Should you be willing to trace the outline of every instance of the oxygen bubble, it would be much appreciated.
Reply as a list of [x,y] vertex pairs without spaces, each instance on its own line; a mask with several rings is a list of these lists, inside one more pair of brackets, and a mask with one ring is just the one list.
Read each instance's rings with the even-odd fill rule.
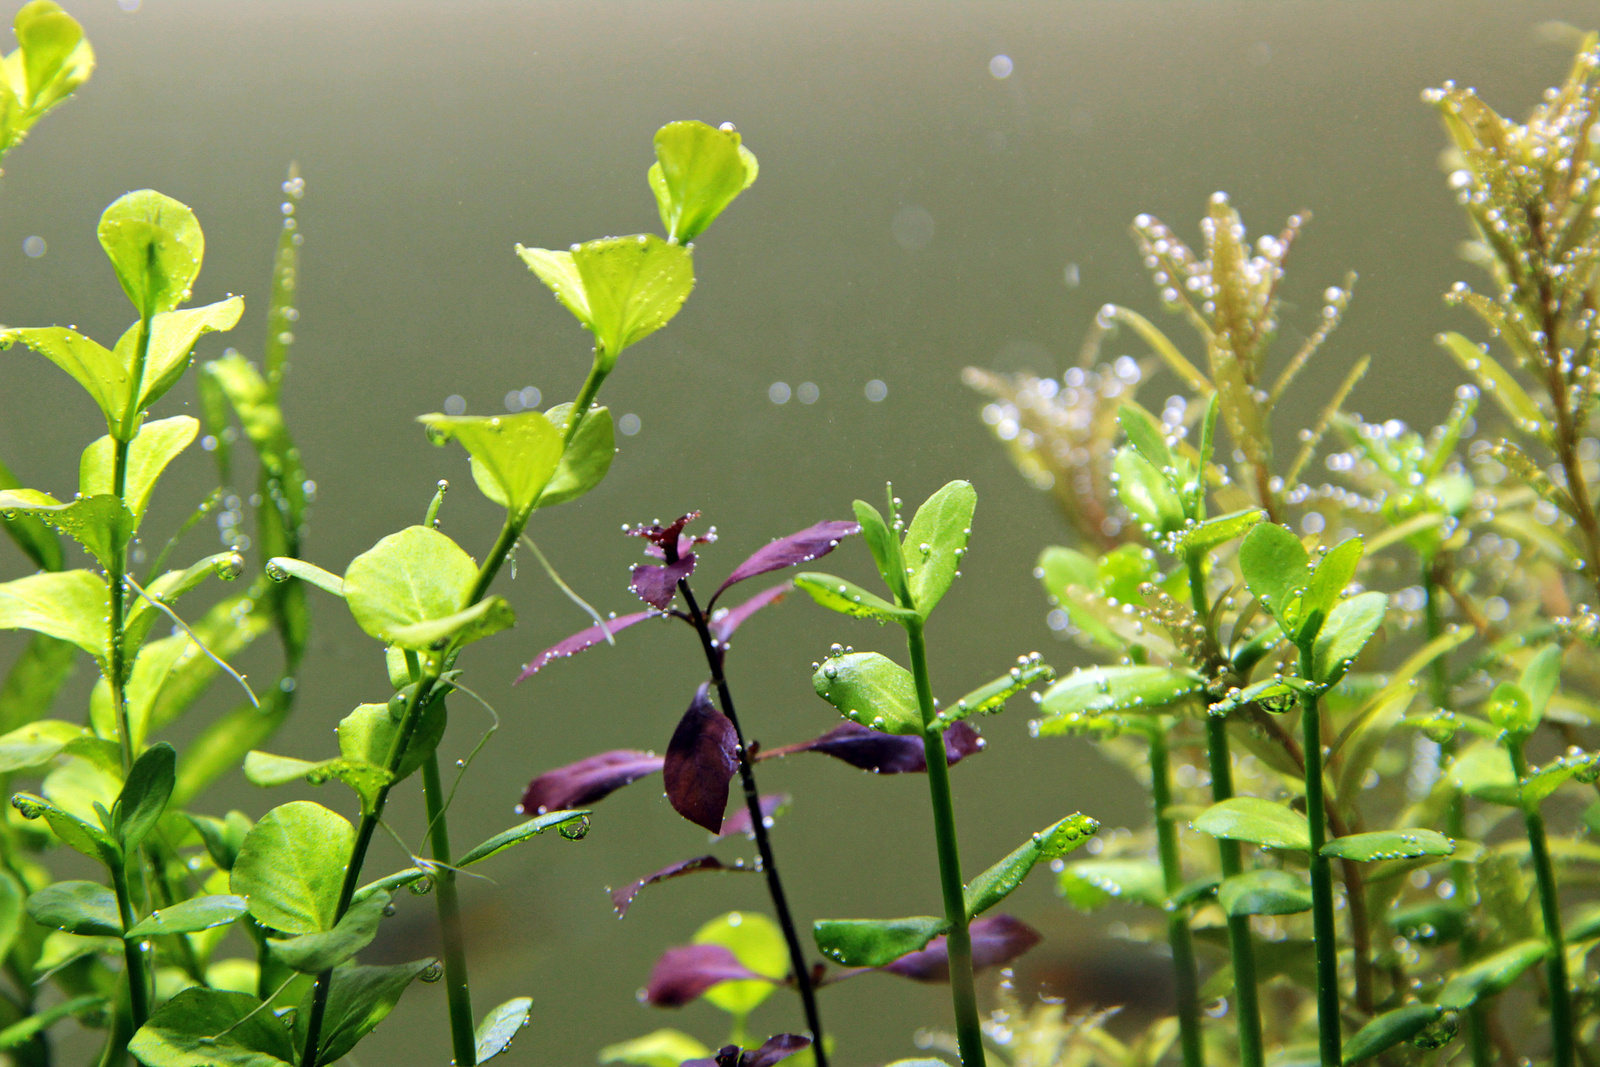
[[819,386],[812,382],[802,382],[797,388],[795,392],[796,399],[802,404],[808,405],[816,403],[820,396]]
[[25,255],[30,258],[39,258],[45,255],[47,251],[47,243],[41,236],[33,235],[25,238],[22,243],[22,248]]
[[1006,54],[997,54],[989,61],[988,68],[990,75],[998,80],[1003,80],[1009,77],[1014,71],[1014,61]]
[[877,403],[882,401],[887,397],[888,389],[886,383],[881,380],[875,379],[868,381],[864,388],[864,395],[869,402]]
[[774,381],[767,390],[768,399],[775,405],[785,405],[791,397],[791,390],[789,385],[782,381]]
[[916,252],[927,247],[933,239],[935,231],[935,221],[932,215],[927,209],[915,204],[907,204],[898,209],[891,220],[890,229],[895,240],[905,251]]
[[618,431],[626,436],[633,436],[640,432],[642,423],[639,416],[633,413],[623,414],[618,421],[617,426]]
[[463,415],[466,411],[466,403],[465,398],[458,394],[452,394],[443,401],[443,410],[446,415],[455,416]]

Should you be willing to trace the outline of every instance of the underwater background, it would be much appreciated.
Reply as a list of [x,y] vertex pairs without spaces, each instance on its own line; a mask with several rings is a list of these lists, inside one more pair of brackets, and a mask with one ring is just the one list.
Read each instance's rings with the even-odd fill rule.
[[[208,237],[196,302],[245,293],[246,322],[198,352],[258,354],[285,167],[294,159],[306,181],[299,312],[284,403],[318,494],[306,556],[337,571],[385,532],[420,519],[437,478],[453,479],[444,524],[467,547],[488,545],[500,516],[471,490],[461,451],[432,449],[412,417],[462,397],[469,413],[503,412],[507,393],[537,388],[544,406],[572,398],[588,365],[588,338],[510,251],[657,227],[644,176],[656,127],[680,117],[735,123],[761,160],[761,177],[697,248],[698,292],[670,327],[626,354],[603,399],[631,428],[608,480],[578,504],[540,515],[529,531],[567,581],[601,610],[634,610],[625,575],[639,548],[618,526],[700,509],[723,537],[700,558],[713,579],[767,540],[879,497],[886,478],[911,502],[958,476],[980,491],[972,553],[929,635],[936,687],[948,700],[1035,649],[1063,669],[1079,658],[1051,629],[1031,567],[1040,548],[1067,536],[1050,500],[1015,475],[959,374],[965,365],[1057,375],[1071,366],[1098,306],[1112,300],[1164,319],[1126,228],[1147,211],[1191,238],[1208,194],[1225,188],[1256,235],[1305,208],[1313,215],[1288,265],[1282,349],[1315,327],[1322,289],[1361,274],[1346,321],[1285,401],[1279,427],[1308,423],[1354,358],[1375,357],[1349,408],[1430,425],[1447,410],[1460,374],[1431,340],[1440,329],[1476,327],[1439,298],[1453,281],[1476,274],[1455,252],[1466,231],[1438,163],[1445,138],[1419,91],[1455,77],[1507,115],[1521,115],[1567,68],[1574,38],[1554,22],[1589,28],[1600,6],[1577,2],[1243,3],[570,3],[85,0],[72,6],[100,57],[94,79],[11,156],[0,190],[0,322],[75,324],[95,337],[120,333],[127,312],[93,233],[98,212],[123,191],[150,185],[193,206]],[[655,888],[619,923],[603,890],[705,849],[705,834],[672,814],[655,786],[606,799],[585,842],[538,841],[463,884],[477,1007],[528,993],[536,1015],[510,1054],[523,1063],[589,1063],[600,1046],[672,1024],[716,1045],[725,1017],[703,1003],[669,1014],[634,1002],[655,957],[722,910],[765,907],[759,879],[711,876]],[[517,631],[475,651],[466,681],[497,706],[502,723],[453,809],[458,845],[507,826],[529,777],[606,747],[663,748],[703,670],[684,634],[647,626],[511,689],[519,664],[586,621],[529,560],[501,585],[519,612]],[[762,787],[794,796],[774,843],[800,917],[936,912],[932,834],[920,778],[873,780],[840,764],[806,757],[762,766]],[[1143,824],[1142,794],[1081,742],[1029,740],[1023,702],[983,725],[990,749],[955,771],[965,863],[976,872],[1029,832],[1079,808],[1111,827]],[[810,665],[835,640],[872,648],[875,630],[815,609],[799,598],[742,628],[729,668],[749,732],[768,746],[817,735],[838,719],[810,690]],[[1038,877],[1006,905],[1049,935],[1018,967],[1018,988],[1156,1012],[1168,979],[1154,951],[1108,938],[1117,911],[1075,917]],[[51,365],[16,350],[0,355],[0,452],[26,485],[68,491],[99,416]],[[321,597],[298,712],[271,749],[314,753],[350,707],[386,693],[382,662],[342,607]],[[820,995],[841,1063],[911,1056],[915,1029],[947,1022],[943,990],[874,974]],[[418,985],[362,1050],[366,1063],[448,1062],[442,991]],[[436,952],[431,903],[402,894],[368,961],[412,959]],[[178,461],[151,529],[170,528],[214,483],[209,457],[196,449]],[[350,810],[347,796],[300,787],[264,793],[234,774],[198,807],[259,812],[301,794]],[[441,754],[453,762],[477,741],[480,713],[463,700]],[[777,994],[751,1020],[754,1032],[801,1028],[793,997]],[[856,579],[872,573],[862,546],[847,543],[829,567]],[[423,820],[405,797],[390,822],[415,843]],[[193,407],[188,384],[161,402],[160,415]],[[91,678],[82,669],[61,708],[81,706]],[[25,560],[4,544],[0,575],[25,574]],[[1139,395],[1157,409],[1172,385],[1158,378]],[[1121,336],[1102,355],[1145,353]],[[187,544],[197,555],[216,533],[204,527]],[[402,858],[386,841],[373,869]]]

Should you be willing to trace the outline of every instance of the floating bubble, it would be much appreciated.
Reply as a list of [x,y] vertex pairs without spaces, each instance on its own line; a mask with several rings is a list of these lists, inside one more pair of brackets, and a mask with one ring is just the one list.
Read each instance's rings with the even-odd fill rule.
[[820,396],[819,387],[813,382],[803,382],[796,388],[795,395],[800,403],[808,405],[816,403]]
[[46,254],[47,248],[47,243],[41,236],[33,235],[25,238],[22,243],[22,248],[26,256],[30,258],[39,258]]
[[617,426],[618,431],[624,435],[629,436],[637,435],[641,428],[641,420],[637,414],[628,413],[623,415],[618,421]]
[[935,230],[935,220],[928,210],[918,205],[909,204],[901,207],[896,211],[891,221],[891,231],[897,243],[907,251],[919,251],[927,247],[933,239]]
[[1013,73],[1014,67],[1013,60],[1006,54],[997,54],[989,61],[988,68],[991,75],[998,80],[1006,79]]
[[874,379],[867,382],[864,388],[864,395],[869,402],[877,403],[882,401],[886,398],[888,391],[886,383],[881,380]]
[[769,400],[776,405],[782,405],[787,403],[791,396],[791,389],[787,383],[780,381],[775,381],[769,387],[767,393]]
[[466,410],[466,401],[460,394],[453,394],[444,399],[443,408],[445,415],[456,416],[463,415]]

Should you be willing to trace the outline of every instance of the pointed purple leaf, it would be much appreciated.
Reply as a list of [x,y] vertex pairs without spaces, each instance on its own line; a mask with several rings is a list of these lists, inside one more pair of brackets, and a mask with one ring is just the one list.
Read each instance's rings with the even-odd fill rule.
[[672,864],[610,893],[618,919],[624,917],[639,892],[646,886],[700,871],[753,872],[757,869],[738,860],[734,865],[725,864],[713,855],[704,855]]
[[712,944],[698,944],[671,948],[662,955],[655,965],[641,999],[646,1003],[659,1007],[680,1007],[692,1002],[717,983],[732,980],[772,980],[745,967],[726,946]]
[[572,635],[543,651],[525,666],[513,684],[520,683],[536,673],[554,659],[567,657],[605,641],[607,631],[613,635],[646,619],[660,616],[660,611],[645,611],[613,618],[606,621],[604,630],[598,624]]
[[720,832],[727,803],[730,782],[737,768],[737,736],[732,722],[710,702],[707,685],[702,684],[674,732],[666,753],[664,769],[667,795],[671,804],[682,816],[716,834]]
[[675,562],[658,565],[654,564],[641,564],[633,567],[631,589],[643,601],[662,611],[668,610],[676,592],[677,583],[692,574],[697,560],[693,552],[682,554]]
[[663,770],[664,758],[652,753],[634,750],[614,750],[599,754],[547,772],[535,778],[527,787],[518,811],[527,814],[537,814],[591,804],[638,779]]
[[720,609],[712,614],[710,621],[711,631],[719,644],[725,644],[740,625],[752,615],[761,609],[781,601],[792,588],[792,583],[783,583],[756,595],[730,609]]
[[[1008,964],[1042,941],[1042,935],[1022,921],[1011,916],[1001,914],[974,920],[969,927],[972,944],[972,959],[974,971]],[[925,948],[901,957],[880,969],[920,982],[940,983],[949,981],[949,961],[946,937],[940,934]]]
[[786,537],[771,542],[751,555],[733,571],[712,596],[710,603],[714,603],[724,590],[741,581],[762,574],[812,561],[831,552],[842,538],[861,532],[859,524],[853,521],[824,521]]
[[[810,751],[823,753],[862,769],[881,774],[923,773],[927,770],[923,744],[920,738],[880,733],[853,722],[846,722],[813,740],[761,751],[755,757],[758,761]],[[982,750],[985,744],[975,727],[962,720],[945,731],[946,759],[950,766]]]
[[772,1036],[757,1049],[745,1053],[742,1058],[740,1067],[770,1067],[785,1058],[810,1046],[812,1042],[810,1037],[789,1033]]
[[[753,837],[753,829],[748,805],[740,808],[725,819],[717,838],[724,839],[741,834]],[[791,797],[783,794],[772,794],[759,797],[759,806],[764,820],[769,821],[787,807]]]
[[666,549],[669,545],[680,550],[697,542],[707,542],[715,540],[715,532],[691,538],[685,536],[681,533],[687,525],[700,517],[700,511],[693,511],[679,517],[671,523],[664,526],[658,523],[643,524],[630,528],[625,525],[623,529],[626,535],[648,539],[651,544],[645,549],[646,553],[659,558],[666,558]]

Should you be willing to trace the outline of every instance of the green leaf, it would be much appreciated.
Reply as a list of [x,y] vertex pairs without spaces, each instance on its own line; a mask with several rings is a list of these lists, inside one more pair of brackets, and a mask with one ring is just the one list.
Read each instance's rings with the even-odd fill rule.
[[1055,677],[1054,669],[1040,661],[1036,653],[1029,656],[1019,657],[1017,664],[1009,673],[994,680],[965,695],[949,707],[939,712],[936,723],[942,728],[973,715],[986,715],[1001,712],[1008,698],[1037,683],[1052,681]]
[[313,564],[299,559],[287,557],[274,557],[266,562],[267,576],[275,581],[285,581],[292,577],[300,579],[342,599],[345,595],[343,579]]
[[1090,668],[1076,671],[1047,689],[1041,699],[1040,708],[1052,719],[1070,720],[1071,716],[1114,711],[1160,712],[1176,702],[1203,692],[1204,680],[1193,671],[1152,665],[1126,665]]
[[59,327],[11,329],[0,332],[0,350],[19,341],[34,352],[45,357],[72,376],[88,393],[100,409],[110,429],[120,431],[131,391],[130,372],[113,352],[75,331]]
[[1205,520],[1185,528],[1178,543],[1176,554],[1186,557],[1201,555],[1244,534],[1266,518],[1265,513],[1254,507]]
[[1464,1010],[1477,1001],[1498,994],[1507,988],[1524,972],[1545,958],[1549,944],[1542,938],[1523,940],[1457,971],[1449,977],[1436,999],[1436,1004],[1450,1010]]
[[233,866],[244,839],[253,825],[248,817],[239,811],[230,811],[225,818],[219,819],[208,816],[185,813],[186,817],[201,839],[210,857],[219,870],[229,871]]
[[1309,826],[1304,816],[1281,804],[1255,797],[1233,797],[1212,805],[1193,820],[1193,829],[1216,837],[1242,841],[1270,848],[1308,851],[1310,847]]
[[1179,480],[1176,476],[1174,457],[1159,425],[1141,408],[1124,404],[1118,407],[1117,419],[1130,445],[1165,479],[1174,490],[1179,489]]
[[1099,826],[1098,821],[1076,812],[1038,833],[1003,859],[976,877],[965,887],[964,902],[968,917],[973,918],[999,903],[1017,888],[1040,860],[1061,858],[1073,851],[1094,835]]
[[[506,1050],[520,1030],[528,1024],[534,1002],[529,997],[517,997],[500,1004],[487,1013],[475,1032],[476,1062],[481,1064]],[[605,1062],[603,1051],[601,1061]]]
[[1485,705],[1485,712],[1492,723],[1501,730],[1518,737],[1526,737],[1537,728],[1539,717],[1533,709],[1531,700],[1518,684],[1508,681],[1502,681],[1495,687]]
[[1536,806],[1572,778],[1592,775],[1593,771],[1600,768],[1600,754],[1569,751],[1570,752],[1531,772],[1521,785],[1521,803]]
[[71,741],[88,735],[82,726],[57,720],[41,720],[21,727],[0,737],[0,774],[7,774],[43,765],[55,757]]
[[832,575],[814,572],[802,572],[795,576],[794,583],[820,605],[833,611],[861,618],[873,619],[881,623],[893,621],[904,625],[918,617],[916,612],[898,607],[855,584]]
[[64,503],[45,493],[29,489],[0,491],[0,509],[9,514],[32,514],[72,537],[108,570],[112,568],[116,557],[132,538],[136,523],[134,517],[117,497],[109,495],[87,496]]
[[354,830],[347,820],[323,806],[307,801],[296,801],[271,809],[246,835],[230,874],[230,889],[248,900],[250,913],[265,926],[291,935],[332,930],[341,886],[354,842]]
[[[613,420],[608,407],[592,407],[580,425],[577,433],[562,453],[554,474],[539,495],[534,506],[539,509],[560,505],[581,497],[600,483],[608,473],[616,452]],[[571,402],[552,407],[545,416],[563,439],[571,416]],[[474,463],[475,478],[478,469]]]
[[0,686],[0,724],[11,725],[33,721],[48,713],[61,689],[74,670],[78,649],[71,643],[41,634],[34,634],[29,639],[21,654],[15,659]]
[[[151,325],[150,338],[140,397],[136,410],[145,410],[168,391],[182,376],[189,365],[193,347],[204,333],[230,331],[238,322],[244,310],[243,298],[236,296],[197,308],[169,311],[155,315]],[[137,336],[136,331],[131,330],[118,341],[117,353],[126,366],[133,366]]]
[[455,439],[471,455],[474,478],[484,495],[518,517],[531,511],[556,472],[563,455],[562,433],[541,413],[536,411],[498,416],[455,416],[432,414],[418,416],[436,445]]
[[[406,989],[417,976],[438,965],[434,959],[425,959],[388,967],[347,964],[335,970],[324,1023],[322,1046],[317,1059],[318,1064],[330,1064],[344,1056],[391,1012]],[[311,992],[309,988],[296,1015],[297,1037],[303,1029],[308,1014]]]
[[297,1061],[293,1040],[283,1021],[254,996],[244,993],[196,987],[183,990],[152,1013],[147,1023],[134,1034],[127,1048],[147,1067],[285,1067]]
[[653,141],[658,162],[651,166],[646,177],[657,201],[662,223],[671,241],[684,245],[694,240],[743,191],[755,181],[759,169],[754,155],[742,145],[740,134],[730,127],[716,128],[698,121],[671,122],[658,130]]
[[[736,911],[719,916],[702,926],[691,939],[694,944],[715,944],[728,948],[740,963],[751,971],[777,981],[783,979],[789,972],[789,956],[783,936],[776,923],[761,913]],[[769,997],[776,987],[774,982],[747,979],[719,982],[706,992],[705,999],[720,1009],[736,1016],[746,1015]]]
[[821,954],[842,965],[852,967],[881,967],[910,952],[922,950],[935,937],[947,932],[949,924],[945,919],[929,916],[916,916],[906,918],[883,920],[819,920],[814,923],[814,938]]
[[1455,852],[1455,843],[1444,835],[1430,829],[1406,829],[1370,832],[1348,835],[1331,840],[1322,847],[1321,854],[1328,857],[1364,861],[1406,859],[1427,856],[1446,856]]
[[470,607],[443,618],[392,627],[388,639],[401,648],[432,649],[458,648],[513,627],[515,623],[515,613],[507,601],[500,596],[490,596],[479,601]]
[[58,881],[32,894],[27,901],[27,914],[40,925],[78,935],[122,937],[123,931],[116,897],[112,891],[97,883],[85,881]]
[[1343,1051],[1343,1063],[1348,1065],[1370,1058],[1414,1037],[1440,1018],[1445,1009],[1439,1004],[1412,1003],[1377,1015],[1367,1023],[1346,1042]]
[[51,1028],[58,1022],[69,1017],[103,1008],[111,998],[97,993],[75,997],[34,1013],[0,1031],[0,1052],[14,1049],[30,1041],[37,1035]]
[[[143,518],[153,489],[167,466],[193,442],[199,430],[199,421],[187,415],[144,423],[128,446],[124,500],[133,517],[135,527]],[[114,442],[110,436],[102,436],[83,450],[79,467],[79,493],[86,497],[114,493]]]
[[1118,900],[1159,908],[1164,905],[1166,898],[1164,877],[1160,867],[1152,861],[1138,860],[1089,860],[1070,864],[1061,873],[1058,880],[1058,893],[1074,907],[1083,911],[1092,911]]
[[812,677],[815,691],[848,719],[885,733],[919,736],[923,733],[923,724],[914,679],[909,671],[878,653],[868,652],[833,656],[824,661]]
[[0,960],[8,955],[22,927],[22,919],[25,915],[26,891],[14,876],[5,872],[0,872]]
[[1483,393],[1491,397],[1514,423],[1524,429],[1541,424],[1542,418],[1537,404],[1512,375],[1485,351],[1458,332],[1448,332],[1439,337],[1440,342],[1464,370],[1473,376]]
[[[0,511],[0,525],[39,570],[57,571],[63,568],[63,555],[58,537],[38,518],[26,513],[10,514]],[[8,468],[0,461],[0,490],[25,488]],[[0,331],[0,347],[5,347],[4,334]]]
[[113,810],[114,820],[113,828],[126,855],[134,853],[165,810],[175,784],[176,752],[169,743],[160,742],[145,750],[134,762]]
[[689,250],[655,235],[640,235],[604,238],[579,245],[570,252],[516,247],[518,255],[594,336],[598,356],[608,368],[622,351],[665,325],[676,314],[694,286],[693,262]]
[[695,1038],[674,1029],[659,1029],[647,1035],[603,1047],[599,1053],[599,1063],[603,1065],[617,1063],[638,1067],[678,1067],[687,1060],[709,1058],[713,1052]]
[[905,582],[904,568],[900,563],[899,545],[895,535],[891,533],[881,514],[871,504],[857,499],[853,504],[853,509],[862,533],[880,575],[893,595],[903,602],[911,602],[911,596]]
[[1328,614],[1316,636],[1313,651],[1313,673],[1317,682],[1329,686],[1346,673],[1359,653],[1382,623],[1387,609],[1387,596],[1379,592],[1364,592],[1339,602]]
[[463,868],[487,859],[509,848],[522,843],[552,828],[570,827],[574,824],[584,825],[583,821],[591,813],[587,810],[559,810],[543,814],[493,836],[467,852],[457,859],[456,865]]
[[1308,911],[1312,908],[1312,897],[1303,880],[1286,871],[1269,869],[1257,869],[1223,879],[1218,888],[1218,902],[1229,916],[1293,914]]
[[12,805],[27,819],[44,818],[57,837],[71,848],[110,867],[122,863],[122,854],[118,846],[104,829],[60,808],[41,797],[32,794],[18,793],[11,798]]
[[1543,717],[1550,699],[1559,687],[1563,649],[1559,645],[1551,644],[1543,647],[1531,658],[1520,674],[1518,684],[1528,699],[1531,711],[1536,722]]
[[305,974],[316,974],[335,967],[349,960],[374,940],[385,911],[392,899],[389,893],[377,892],[352,902],[346,913],[330,931],[306,934],[286,939],[268,939],[266,943],[272,958],[298,972]]
[[[352,764],[372,765],[380,770],[389,767],[389,759],[400,725],[391,715],[386,704],[362,704],[340,721],[337,731],[341,755]],[[448,716],[443,697],[435,696],[422,708],[406,750],[397,766],[393,782],[407,779],[436,748],[447,726]]]
[[109,615],[109,594],[104,580],[86,569],[37,574],[0,584],[0,629],[27,629],[69,642],[103,661],[107,658],[108,630],[105,621]]
[[130,940],[154,936],[191,933],[229,924],[247,912],[247,903],[243,897],[217,894],[197,896],[154,911],[126,931],[125,937]]
[[[42,110],[52,102],[52,87],[60,80],[73,78],[68,62],[81,46],[87,48],[81,25],[56,4],[47,0],[35,0],[19,9],[14,21],[14,31],[19,42],[24,83],[18,94],[31,110]],[[88,76],[86,69],[74,85]],[[15,54],[7,59],[13,64],[17,61]],[[62,96],[71,89],[61,89]],[[92,67],[92,54],[88,62]]]
[[1518,806],[1520,802],[1518,783],[1508,752],[1498,745],[1481,741],[1473,744],[1456,755],[1446,769],[1452,783],[1469,796],[1507,806]]
[[143,319],[172,310],[189,296],[189,291],[200,269],[204,251],[204,238],[194,214],[185,204],[148,189],[125,194],[106,209],[100,220],[97,234],[126,294]]
[[405,645],[391,636],[399,628],[448,618],[461,611],[477,577],[477,566],[457,544],[439,531],[423,526],[412,526],[388,536],[351,562],[343,578],[344,595],[353,616],[366,633],[388,643],[420,651],[427,649],[431,641]]
[[902,557],[907,570],[906,584],[915,609],[925,620],[953,582],[967,548],[977,501],[976,492],[969,482],[957,480],[948,483],[933,494],[918,509],[907,529],[903,543]]
[[1293,642],[1299,640],[1299,624],[1302,618],[1300,602],[1311,580],[1310,560],[1299,538],[1285,527],[1271,523],[1260,523],[1250,530],[1239,549],[1239,564],[1247,586]]
[[361,800],[363,813],[368,814],[375,810],[377,794],[394,780],[383,766],[365,761],[344,758],[310,761],[252,750],[246,754],[242,770],[247,780],[258,787],[271,788],[302,780],[314,785],[321,785],[334,778],[344,782],[356,791]]
[[1163,536],[1182,530],[1185,520],[1183,503],[1177,492],[1159,470],[1133,448],[1125,447],[1116,451],[1112,467],[1112,480],[1117,498],[1151,536]]

